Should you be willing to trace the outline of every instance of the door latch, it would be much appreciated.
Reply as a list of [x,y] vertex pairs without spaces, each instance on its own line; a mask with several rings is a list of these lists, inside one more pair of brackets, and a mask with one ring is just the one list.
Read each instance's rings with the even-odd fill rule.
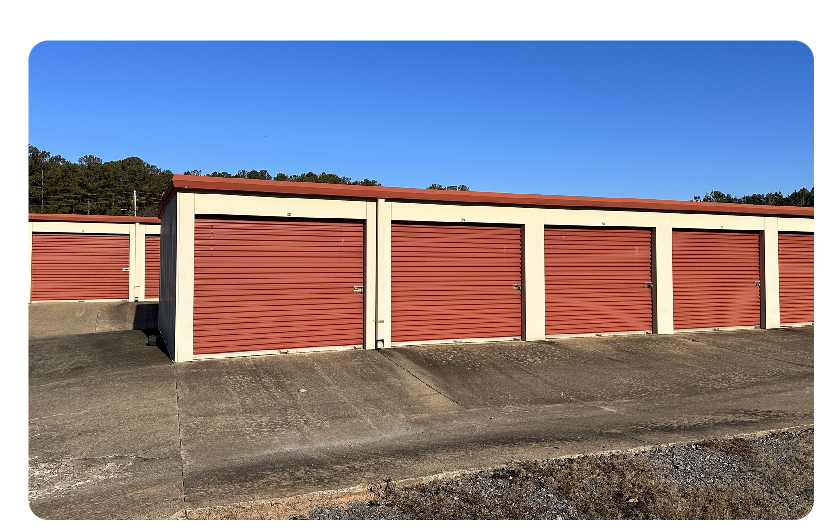
[[754,281],[754,286],[759,287],[761,286],[761,281]]
[[122,268],[122,270],[120,271],[125,272],[129,272],[129,268]]
[[653,283],[651,282],[645,282],[644,285],[647,288],[653,288]]
[[364,293],[364,291],[363,286],[354,286],[353,288],[353,292],[356,293]]
[[516,290],[522,290],[522,285],[520,284],[513,284],[513,289]]

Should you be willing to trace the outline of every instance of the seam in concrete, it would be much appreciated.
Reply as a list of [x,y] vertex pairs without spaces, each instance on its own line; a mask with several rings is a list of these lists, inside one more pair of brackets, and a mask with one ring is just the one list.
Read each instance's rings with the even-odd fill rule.
[[411,371],[395,361],[388,356],[381,350],[381,355],[404,371],[410,375],[418,381],[444,398],[457,405],[465,410],[469,410],[468,408],[454,400],[429,384],[420,378]]
[[183,510],[186,510],[187,503],[185,493],[185,477],[184,466],[185,468],[184,458],[183,441],[180,417],[180,407],[179,403],[180,399],[179,388],[179,381],[176,374],[176,369],[174,365],[173,374],[176,396],[175,409],[176,413],[177,429],[179,445],[179,449],[181,472],[181,484],[180,482],[182,496]]

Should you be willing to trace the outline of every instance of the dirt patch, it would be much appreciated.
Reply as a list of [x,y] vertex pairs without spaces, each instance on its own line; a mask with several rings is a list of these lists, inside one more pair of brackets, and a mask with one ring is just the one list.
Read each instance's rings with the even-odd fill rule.
[[322,496],[298,497],[276,501],[261,502],[185,511],[183,518],[194,520],[285,520],[308,516],[313,509],[321,505],[332,505],[338,507],[343,507],[354,504],[362,504],[373,505],[378,498],[377,492],[372,488],[368,490],[361,490],[353,493],[331,497]]

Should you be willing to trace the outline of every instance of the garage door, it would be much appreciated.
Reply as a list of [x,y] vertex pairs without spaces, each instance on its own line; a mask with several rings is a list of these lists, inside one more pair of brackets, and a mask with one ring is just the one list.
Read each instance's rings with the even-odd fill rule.
[[344,346],[363,346],[363,223],[328,221],[293,221],[250,219],[197,219],[195,223],[193,346],[195,355]]
[[440,340],[517,337],[521,336],[521,278],[521,232],[517,227],[430,224],[392,224],[392,342],[414,342]]
[[652,331],[652,281],[651,230],[617,229],[545,228],[545,245],[546,335],[647,331]]
[[682,329],[739,326],[760,326],[761,320],[759,233],[705,231],[673,231],[673,295],[674,329]]
[[159,299],[160,262],[160,237],[157,235],[145,235],[145,290],[144,295],[145,299]]
[[130,235],[50,233],[33,233],[32,238],[32,301],[87,300],[125,300],[129,298]]
[[790,234],[780,233],[778,250],[779,256],[780,317],[780,323],[805,323],[814,321],[814,234]]

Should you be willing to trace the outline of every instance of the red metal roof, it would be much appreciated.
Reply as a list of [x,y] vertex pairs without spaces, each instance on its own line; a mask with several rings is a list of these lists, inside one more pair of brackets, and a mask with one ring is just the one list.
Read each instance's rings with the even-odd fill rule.
[[256,180],[184,175],[177,174],[163,197],[160,218],[168,201],[177,190],[237,192],[265,195],[279,195],[399,200],[446,203],[466,203],[500,205],[558,207],[588,209],[604,209],[757,215],[789,217],[813,217],[813,207],[791,207],[669,200],[563,196],[469,191],[435,190],[335,184]]
[[156,217],[118,216],[96,215],[68,214],[33,214],[29,213],[29,221],[54,221],[77,222],[119,223],[131,223],[160,224],[161,220]]

